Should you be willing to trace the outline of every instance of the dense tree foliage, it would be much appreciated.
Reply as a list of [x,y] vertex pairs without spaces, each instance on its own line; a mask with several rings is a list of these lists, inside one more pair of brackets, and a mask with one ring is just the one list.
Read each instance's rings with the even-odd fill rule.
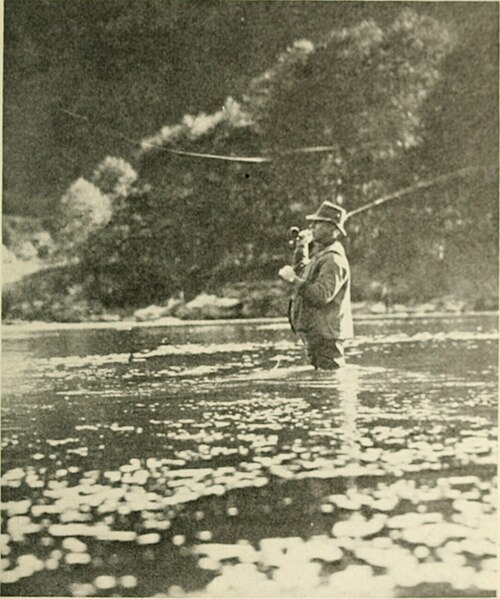
[[[272,276],[286,256],[284,232],[325,199],[333,199],[352,209],[386,192],[459,167],[497,162],[498,6],[486,3],[411,3],[411,11],[402,3],[260,3],[109,0],[105,3],[90,1],[19,0],[6,5],[5,142],[12,150],[5,164],[4,204],[7,211],[41,213],[63,195],[59,213],[66,225],[66,237],[80,253],[80,275],[89,295],[114,306],[158,301],[183,289],[188,297],[228,280]],[[495,285],[497,250],[497,181],[491,169],[420,193],[404,202],[352,219],[348,241],[360,297],[373,281],[406,297],[427,297],[461,287],[465,271],[471,285]],[[176,147],[188,151],[273,158],[273,162],[253,163],[213,161],[177,156],[164,151]],[[138,155],[127,139],[111,133],[113,127],[143,141]],[[86,208],[86,223],[72,224],[70,208]],[[330,146],[330,152],[297,154],[294,149],[305,146]],[[97,127],[62,112],[61,107],[91,116]]]
[[[100,124],[113,126],[139,138],[169,122],[174,122],[187,113],[217,110],[228,93],[240,95],[250,79],[273,61],[276,55],[294,39],[356,20],[370,10],[366,2],[345,3],[341,9],[334,3],[243,2],[219,0],[16,0],[5,0],[4,79],[4,144],[9,150],[4,159],[4,209],[12,214],[41,215],[54,208],[69,185],[81,175],[89,177],[95,166],[107,155],[118,155],[130,160],[134,150],[125,142],[64,113],[61,108],[85,114]],[[390,12],[380,5],[376,12]]]
[[[140,166],[141,178],[152,185],[147,202],[137,210],[137,199],[131,200],[127,222],[134,223],[131,238],[140,237],[137,227],[170,246],[162,264],[155,241],[149,244],[157,258],[145,262],[161,266],[155,270],[171,281],[171,292],[182,290],[189,296],[221,280],[246,274],[246,266],[257,270],[260,277],[285,258],[282,249],[285,228],[324,199],[347,200],[351,209],[400,179],[392,174],[395,160],[418,143],[421,105],[438,79],[440,61],[453,47],[447,30],[436,20],[405,10],[389,25],[383,28],[371,20],[340,30],[335,30],[317,41],[299,40],[279,56],[275,64],[250,82],[249,88],[239,103],[230,97],[221,110],[209,115],[185,116],[179,124],[162,128],[157,135],[144,140]],[[139,255],[135,244],[125,243],[109,252],[108,245],[116,226],[117,237],[121,237],[123,210],[102,235],[94,236],[83,261],[90,271],[98,268],[101,279],[106,271],[113,280],[114,264],[138,264],[144,278],[143,260],[147,252],[142,244]],[[204,160],[174,159],[162,149],[175,145],[200,152],[247,156],[262,153],[273,156],[273,162],[259,166]],[[310,145],[332,147],[325,154],[283,154],[287,150]],[[136,283],[132,284],[124,296],[131,299],[136,292]]]
[[[117,155],[131,161],[135,149],[122,139],[69,116],[61,108],[81,113],[101,125],[111,125],[138,139],[180,119],[185,113],[217,112],[227,95],[241,97],[251,80],[272,64],[279,53],[298,39],[316,39],[335,29],[352,26],[372,17],[382,26],[394,20],[394,14],[406,5],[419,13],[438,17],[445,26],[456,31],[463,53],[456,56],[447,73],[457,80],[463,110],[459,114],[459,131],[483,123],[490,108],[496,112],[498,84],[497,43],[498,7],[495,3],[449,2],[400,3],[380,2],[248,2],[217,0],[68,0],[6,0],[4,8],[4,148],[4,184],[3,207],[9,214],[43,215],[55,208],[69,185],[82,175],[89,178],[96,165],[108,155]],[[496,133],[496,127],[475,127],[477,146],[484,146],[484,137]],[[449,137],[439,149],[444,156],[455,146]],[[452,94],[452,89],[444,84],[444,94]]]

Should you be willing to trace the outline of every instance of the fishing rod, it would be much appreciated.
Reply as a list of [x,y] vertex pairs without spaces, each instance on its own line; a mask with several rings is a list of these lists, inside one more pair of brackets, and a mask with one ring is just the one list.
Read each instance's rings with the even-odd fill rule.
[[461,176],[467,173],[472,172],[486,168],[485,166],[473,165],[447,173],[428,180],[422,181],[375,200],[346,213],[345,219],[347,220],[353,216],[383,204],[389,201],[400,198],[419,190],[431,187],[449,179]]
[[[473,165],[426,180],[417,183],[377,199],[353,210],[347,212],[345,216],[345,221],[354,216],[384,204],[388,202],[405,196],[420,190],[428,188],[441,183],[450,179],[462,176],[468,173],[491,168],[492,165]],[[290,246],[294,249],[298,263],[305,263],[309,259],[310,249],[312,242],[312,235],[310,229],[301,229],[293,225],[288,231],[289,241]]]

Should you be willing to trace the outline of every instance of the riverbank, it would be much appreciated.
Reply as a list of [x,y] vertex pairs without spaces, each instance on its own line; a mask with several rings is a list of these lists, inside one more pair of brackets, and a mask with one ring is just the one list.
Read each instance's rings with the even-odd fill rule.
[[[288,318],[280,317],[256,318],[208,319],[202,320],[198,319],[188,320],[172,317],[163,317],[152,321],[139,321],[128,319],[117,321],[89,322],[72,322],[16,321],[2,323],[2,336],[7,337],[27,333],[45,332],[67,330],[86,330],[99,329],[130,330],[134,328],[189,327],[213,327],[223,325],[241,325],[245,324],[264,325],[271,325],[276,329],[289,328]],[[375,321],[437,319],[446,319],[465,318],[498,314],[498,311],[471,311],[461,313],[439,312],[430,313],[424,312],[374,314],[362,313],[354,313],[354,319],[355,323]]]
[[[203,292],[187,301],[180,295],[159,300],[151,305],[130,305],[110,306],[90,297],[90,291],[74,283],[76,275],[71,266],[58,265],[48,270],[38,272],[11,284],[4,284],[2,292],[2,319],[5,324],[33,323],[76,324],[103,326],[114,325],[127,328],[136,323],[148,322],[162,326],[185,322],[236,320],[240,319],[283,318],[287,315],[290,290],[284,282],[276,279],[259,279],[222,284]],[[491,284],[489,289],[464,290],[462,295],[449,293],[432,297],[416,294],[409,291],[396,293],[396,289],[389,290],[361,277],[353,291],[353,311],[356,316],[384,316],[401,317],[433,314],[438,315],[489,312],[498,310],[498,294]]]

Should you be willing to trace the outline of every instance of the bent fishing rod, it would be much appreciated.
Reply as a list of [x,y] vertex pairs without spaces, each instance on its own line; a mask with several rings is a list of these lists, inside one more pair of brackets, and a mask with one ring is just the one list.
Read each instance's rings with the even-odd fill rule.
[[345,219],[347,220],[353,216],[381,205],[392,200],[398,199],[413,192],[431,187],[453,178],[462,176],[468,173],[489,168],[488,166],[473,165],[471,166],[462,168],[436,177],[428,180],[421,181],[415,184],[399,190],[388,195],[384,196],[351,211],[347,212]]
[[[362,206],[347,212],[345,216],[345,221],[359,214],[377,207],[393,200],[399,199],[414,192],[434,186],[454,178],[460,177],[472,172],[491,169],[493,165],[472,165],[427,180],[421,181],[392,193],[381,197]],[[301,229],[293,225],[288,232],[290,245],[295,248],[299,246],[303,246],[305,252],[312,241],[311,233],[309,229]]]

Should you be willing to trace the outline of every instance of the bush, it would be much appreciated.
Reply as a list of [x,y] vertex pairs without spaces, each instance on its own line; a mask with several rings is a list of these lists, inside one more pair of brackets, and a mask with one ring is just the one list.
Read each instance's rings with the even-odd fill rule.
[[7,286],[3,289],[2,300],[2,319],[7,320],[35,320],[69,322],[76,322],[85,321],[102,312],[104,308],[97,302],[89,302],[84,295],[82,287],[75,283],[81,278],[78,266],[69,265],[45,269]]
[[62,198],[59,214],[59,221],[58,242],[61,248],[68,253],[78,252],[81,245],[85,242],[89,235],[105,225],[110,221],[112,214],[111,201],[109,197],[101,192],[99,188],[83,178],[79,178],[70,187]]

